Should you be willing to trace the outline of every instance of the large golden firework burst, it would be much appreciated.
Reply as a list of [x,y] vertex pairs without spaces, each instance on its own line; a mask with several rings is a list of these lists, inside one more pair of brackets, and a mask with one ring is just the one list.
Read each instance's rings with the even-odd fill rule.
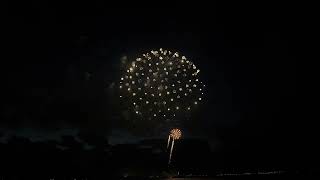
[[204,84],[200,81],[199,76],[200,71],[192,61],[188,60],[185,56],[181,56],[178,52],[173,52],[160,48],[160,50],[153,50],[149,53],[144,54],[129,64],[124,74],[121,78],[119,86],[120,90],[120,96],[125,102],[129,104],[133,111],[136,115],[149,120],[154,120],[168,122],[178,119],[178,116],[189,114],[192,109],[198,106],[198,104],[202,101]]

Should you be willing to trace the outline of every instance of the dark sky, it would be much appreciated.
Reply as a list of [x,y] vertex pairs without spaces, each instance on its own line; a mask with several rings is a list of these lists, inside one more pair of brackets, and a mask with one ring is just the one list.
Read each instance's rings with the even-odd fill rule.
[[[186,134],[204,137],[214,144],[218,142],[231,149],[236,149],[266,152],[285,152],[291,150],[295,152],[303,151],[307,144],[304,122],[299,121],[301,110],[296,89],[297,54],[299,33],[297,22],[299,15],[296,11],[296,7],[286,4],[270,4],[214,3],[210,4],[174,3],[153,5],[120,3],[115,6],[103,1],[63,3],[40,1],[31,1],[19,5],[14,2],[8,3],[3,37],[6,50],[1,59],[2,86],[1,101],[1,128],[3,132],[11,131],[18,132],[25,128],[30,128],[36,131],[60,131],[65,128],[110,134],[124,130],[126,134],[126,127],[121,121],[121,114],[113,96],[112,85],[119,77],[122,56],[132,57],[143,52],[160,47],[177,50],[191,59],[201,70],[201,77],[208,87],[205,101],[191,125],[186,128]],[[302,144],[297,149],[296,144]]]

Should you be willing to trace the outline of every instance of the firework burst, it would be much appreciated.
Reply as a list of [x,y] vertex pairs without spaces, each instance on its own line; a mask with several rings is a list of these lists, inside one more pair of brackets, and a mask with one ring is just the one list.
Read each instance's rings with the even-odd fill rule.
[[170,141],[172,139],[170,151],[168,165],[170,165],[172,156],[173,148],[174,148],[174,144],[175,140],[177,140],[181,138],[182,134],[180,129],[175,129],[177,128],[173,129],[170,132],[168,139],[167,148],[169,147]]
[[181,56],[178,52],[173,52],[161,49],[158,51],[152,51],[143,55],[130,63],[120,81],[119,87],[120,91],[120,97],[124,102],[129,104],[129,106],[137,116],[147,120],[161,122],[171,123],[180,119],[182,119],[192,111],[202,101],[204,84],[200,81],[199,76],[200,71],[192,61],[188,60],[185,56]]

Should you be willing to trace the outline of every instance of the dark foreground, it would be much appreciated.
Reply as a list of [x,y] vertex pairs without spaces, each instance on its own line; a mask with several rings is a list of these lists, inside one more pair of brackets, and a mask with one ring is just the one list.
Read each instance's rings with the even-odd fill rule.
[[[259,159],[245,159],[250,154],[240,153],[235,155],[222,153],[212,152],[207,142],[199,139],[187,139],[182,141],[177,144],[172,166],[168,168],[167,163],[168,153],[165,148],[165,139],[157,139],[142,141],[136,144],[109,145],[105,139],[90,138],[94,140],[87,140],[89,148],[78,142],[72,137],[65,136],[58,142],[53,141],[43,142],[32,142],[28,139],[15,137],[4,143],[0,143],[0,180],[39,179],[46,180],[76,180],[111,179],[190,179],[276,179],[301,178],[306,179],[317,174],[318,170],[310,168],[296,168],[307,163],[302,163],[295,159],[289,161],[281,156],[272,157],[262,154]],[[253,168],[252,167],[265,167],[273,167],[277,166],[284,167],[296,167],[294,168]],[[251,168],[234,168],[244,166]]]

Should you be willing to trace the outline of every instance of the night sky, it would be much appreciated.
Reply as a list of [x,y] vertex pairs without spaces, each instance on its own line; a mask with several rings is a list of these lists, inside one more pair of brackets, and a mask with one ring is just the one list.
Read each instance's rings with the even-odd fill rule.
[[[296,74],[297,70],[298,28],[295,22],[300,16],[287,4],[252,4],[232,3],[195,4],[183,2],[145,6],[145,4],[121,3],[114,5],[101,1],[63,3],[40,1],[24,2],[19,5],[12,1],[7,5],[2,44],[5,48],[1,63],[1,81],[2,87],[0,117],[0,138],[4,139],[10,135],[15,135],[44,140],[64,134],[82,132],[94,133],[108,137],[110,142],[125,143],[146,137],[142,134],[129,132],[134,123],[127,122],[123,114],[123,107],[119,106],[115,87],[120,77],[121,57],[133,58],[152,49],[164,48],[178,51],[194,62],[201,71],[201,79],[207,86],[205,99],[196,112],[192,120],[183,126],[185,137],[200,137],[207,140],[213,150],[220,153],[245,154],[252,158],[263,156],[272,157],[280,161],[296,163],[305,162],[312,156],[308,153],[308,136],[306,123],[301,120],[301,106],[297,93]],[[155,136],[163,137],[166,132]],[[295,160],[291,160],[294,153]]]

